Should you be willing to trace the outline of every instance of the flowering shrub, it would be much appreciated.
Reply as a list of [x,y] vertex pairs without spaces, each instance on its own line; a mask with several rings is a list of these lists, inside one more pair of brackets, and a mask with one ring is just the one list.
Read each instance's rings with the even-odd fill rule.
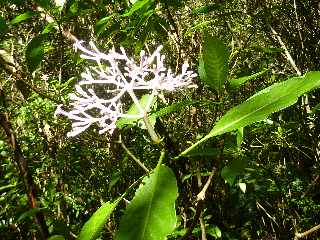
[[[73,121],[72,125],[72,129],[68,134],[69,137],[75,136],[84,131],[93,124],[97,123],[100,127],[99,133],[109,132],[111,134],[116,127],[116,122],[120,117],[133,118],[144,118],[149,111],[154,97],[159,96],[159,92],[164,91],[174,91],[177,89],[185,87],[194,87],[191,80],[197,75],[192,71],[188,70],[189,65],[185,62],[182,66],[182,72],[178,75],[174,75],[171,70],[166,68],[164,64],[165,56],[160,54],[162,47],[161,45],[149,56],[142,50],[140,54],[140,63],[138,64],[131,58],[128,57],[123,47],[118,53],[114,47],[106,54],[99,51],[92,41],[89,44],[92,50],[86,49],[83,45],[83,41],[79,41],[74,45],[76,50],[82,51],[81,58],[91,60],[96,62],[97,66],[92,67],[88,67],[82,75],[82,80],[75,86],[76,94],[70,94],[71,103],[72,109],[69,111],[63,110],[61,104],[57,107],[56,114],[64,115]],[[124,100],[125,95],[129,95],[132,100],[136,105],[139,111],[139,115],[133,115],[124,113]],[[151,94],[149,102],[144,107],[140,104],[136,94],[137,91],[146,91]],[[102,88],[102,93],[97,91]]]

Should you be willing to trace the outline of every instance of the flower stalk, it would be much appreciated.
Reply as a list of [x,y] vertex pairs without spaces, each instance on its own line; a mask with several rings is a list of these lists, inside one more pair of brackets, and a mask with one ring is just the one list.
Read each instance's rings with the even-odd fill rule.
[[[191,83],[196,74],[192,71],[188,70],[189,64],[182,64],[182,72],[178,75],[174,75],[171,70],[166,68],[164,62],[165,56],[160,54],[162,47],[161,45],[149,56],[142,50],[140,54],[140,62],[136,63],[133,59],[128,57],[124,49],[120,47],[120,51],[116,51],[114,47],[106,54],[101,52],[91,41],[89,44],[90,48],[88,49],[83,46],[83,41],[77,41],[74,49],[82,51],[81,58],[95,62],[97,66],[91,66],[87,67],[85,72],[81,74],[82,79],[75,87],[76,93],[70,94],[70,100],[71,111],[65,111],[61,104],[58,106],[55,114],[67,116],[72,122],[72,129],[68,134],[69,137],[77,136],[95,123],[100,127],[99,134],[107,132],[111,135],[116,127],[116,123],[119,118],[139,118],[143,119],[148,132],[155,143],[159,143],[160,139],[149,120],[147,115],[151,108],[153,103],[153,99],[165,91],[173,91],[187,87],[196,87]],[[129,96],[138,109],[138,114],[129,114],[124,111],[129,108],[127,100]],[[150,93],[150,99],[145,106],[140,103],[136,93]]]

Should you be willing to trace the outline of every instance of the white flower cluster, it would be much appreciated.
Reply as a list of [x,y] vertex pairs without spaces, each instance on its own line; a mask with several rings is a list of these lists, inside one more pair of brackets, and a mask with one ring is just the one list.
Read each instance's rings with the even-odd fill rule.
[[[79,41],[74,45],[76,50],[78,49],[82,51],[81,58],[95,61],[98,66],[87,68],[82,75],[82,80],[75,86],[76,94],[70,94],[71,103],[72,108],[69,112],[62,109],[60,104],[56,111],[55,115],[64,115],[73,121],[72,125],[72,129],[68,134],[69,137],[75,136],[84,131],[93,124],[97,123],[101,128],[99,132],[101,134],[107,131],[111,134],[116,127],[116,122],[119,117],[136,118],[142,118],[150,109],[154,96],[158,95],[160,91],[173,91],[179,88],[186,87],[193,87],[192,80],[196,75],[193,71],[188,71],[188,64],[183,64],[182,69],[182,73],[176,76],[164,66],[164,55],[159,54],[163,46],[159,46],[152,55],[148,56],[144,51],[141,51],[140,58],[140,63],[136,64],[134,60],[128,57],[124,49],[120,47],[120,53],[113,48],[106,54],[99,51],[93,42],[89,42],[90,50],[86,49],[83,45],[83,41]],[[131,115],[123,113],[123,99],[125,95],[129,95],[139,110],[139,115]],[[150,100],[145,107],[141,106],[134,92],[142,90],[146,91],[151,95]]]

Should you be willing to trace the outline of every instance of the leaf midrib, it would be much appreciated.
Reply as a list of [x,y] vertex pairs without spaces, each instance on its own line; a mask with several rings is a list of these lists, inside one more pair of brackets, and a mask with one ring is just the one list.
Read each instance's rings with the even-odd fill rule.
[[[242,117],[241,117],[237,120],[232,122],[221,129],[216,133],[209,134],[210,136],[214,136],[219,135],[219,132],[222,132],[229,127],[236,124],[242,120],[246,118],[251,116],[253,114],[262,109],[274,104],[281,99],[285,98],[286,97],[291,95],[289,93],[278,98],[276,98],[276,100],[269,104],[268,104],[256,109],[257,110],[251,111],[251,112],[247,114]],[[299,96],[295,96],[295,102],[289,105],[290,106],[294,104],[297,100]],[[277,111],[279,111],[286,107],[279,107],[281,108]],[[268,115],[273,113],[274,112],[270,112],[270,113],[266,115]],[[248,125],[251,124],[250,122]],[[214,130],[213,128],[212,132]],[[252,123],[254,123],[253,121]]]
[[150,204],[148,204],[147,212],[146,216],[147,215],[145,219],[142,233],[142,238],[140,239],[144,239],[144,238],[146,231],[147,221],[150,217],[151,207],[154,197],[155,187],[157,185],[158,179],[159,174],[161,165],[159,165],[156,170],[155,173],[155,177],[154,184],[152,186],[151,200],[150,201],[149,200]]

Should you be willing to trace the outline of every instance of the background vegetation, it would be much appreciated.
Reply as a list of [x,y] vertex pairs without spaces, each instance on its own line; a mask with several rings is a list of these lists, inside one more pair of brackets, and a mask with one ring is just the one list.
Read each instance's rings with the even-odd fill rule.
[[[61,4],[47,0],[8,0],[0,2],[0,138],[0,239],[40,239],[55,235],[74,240],[89,217],[105,202],[115,200],[146,172],[131,158],[130,153],[138,157],[148,169],[155,169],[160,155],[160,146],[152,143],[147,133],[136,124],[117,129],[112,136],[107,134],[99,135],[94,127],[72,139],[66,137],[71,125],[67,118],[54,118],[55,106],[68,103],[68,94],[74,92],[74,87],[88,63],[73,51],[73,43],[78,39],[95,42],[99,49],[106,51],[112,47],[124,47],[129,55],[138,59],[142,48],[152,53],[161,43],[167,65],[178,74],[181,66],[186,61],[199,76],[194,81],[199,88],[165,94],[167,102],[158,101],[156,110],[175,105],[174,111],[157,118],[155,129],[163,139],[166,155],[162,161],[173,170],[178,186],[178,197],[175,204],[178,223],[168,239],[300,239],[300,234],[315,226],[313,233],[307,233],[308,239],[319,239],[320,199],[320,127],[319,115],[320,91],[315,90],[301,96],[296,103],[244,128],[211,138],[194,150],[177,159],[179,154],[210,132],[214,125],[229,109],[240,104],[257,92],[273,84],[320,69],[320,5],[314,0],[271,1],[245,0],[212,1],[164,0],[115,1],[109,0],[68,0]],[[127,201],[121,200],[99,236],[103,239],[111,239],[115,236]],[[220,73],[215,82],[201,75],[203,68],[208,76]],[[206,183],[210,183],[203,199],[198,196]],[[126,199],[131,200],[135,192],[130,188]],[[122,145],[118,140],[121,134]]]

